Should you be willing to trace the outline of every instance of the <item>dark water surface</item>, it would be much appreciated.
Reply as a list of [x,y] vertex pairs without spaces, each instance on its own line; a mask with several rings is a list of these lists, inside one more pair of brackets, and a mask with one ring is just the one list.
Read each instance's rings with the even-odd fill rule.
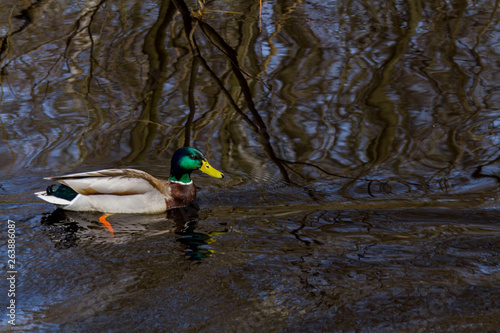
[[[499,1],[275,1],[207,1],[204,8],[194,1],[31,1],[0,1],[1,130],[0,159],[0,208],[3,274],[0,285],[1,330],[46,331],[291,331],[500,331],[500,147],[500,61]],[[104,168],[127,167],[142,169],[160,178],[168,178],[170,155],[182,145],[196,145],[226,177],[222,181],[197,174],[198,202],[189,207],[154,216],[114,215],[108,218],[114,234],[99,222],[99,214],[62,212],[32,195],[50,184],[42,177]],[[9,296],[8,219],[16,222],[15,297]],[[7,306],[12,299],[16,301],[15,326],[10,325]]]

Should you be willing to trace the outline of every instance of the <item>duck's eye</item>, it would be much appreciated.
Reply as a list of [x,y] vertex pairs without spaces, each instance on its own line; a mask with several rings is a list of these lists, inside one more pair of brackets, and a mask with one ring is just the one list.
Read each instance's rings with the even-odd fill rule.
[[189,156],[190,158],[194,160],[195,158],[195,154],[194,156],[193,154]]

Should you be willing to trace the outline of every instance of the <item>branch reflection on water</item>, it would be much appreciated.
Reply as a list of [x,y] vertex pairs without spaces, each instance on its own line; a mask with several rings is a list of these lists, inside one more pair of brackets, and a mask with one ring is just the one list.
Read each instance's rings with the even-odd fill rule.
[[[19,319],[26,330],[141,330],[217,329],[239,331],[292,330],[402,330],[498,330],[499,276],[499,209],[475,209],[489,203],[497,207],[500,175],[499,123],[499,1],[382,1],[378,0],[324,1],[267,0],[261,6],[256,0],[208,1],[201,7],[194,0],[44,1],[3,1],[0,13],[0,115],[1,125],[0,165],[4,220],[15,218],[20,231],[16,239],[21,261]],[[109,226],[99,222],[100,215],[55,211],[39,220],[40,203],[31,194],[42,185],[42,176],[116,167],[138,168],[164,179],[168,177],[166,164],[175,149],[184,145],[196,145],[228,176],[219,184],[196,176],[202,210],[191,207],[153,216],[109,215]]]
[[[493,83],[498,71],[496,40],[499,2],[478,4],[363,1],[345,2],[268,2],[261,6],[253,1],[207,3],[202,9],[181,0],[154,2],[82,2],[59,11],[58,2],[15,3],[0,19],[6,28],[1,39],[1,114],[3,138],[1,169],[4,175],[26,168],[72,170],[83,167],[137,165],[148,167],[164,164],[176,147],[192,144],[219,158],[231,179],[228,187],[253,181],[268,184],[300,184],[324,197],[334,189],[347,200],[370,197],[405,196],[413,200],[472,191],[482,197],[484,189],[475,189],[471,175],[478,166],[494,164],[500,157],[497,141],[498,96]],[[496,184],[491,183],[487,191],[496,191]]]

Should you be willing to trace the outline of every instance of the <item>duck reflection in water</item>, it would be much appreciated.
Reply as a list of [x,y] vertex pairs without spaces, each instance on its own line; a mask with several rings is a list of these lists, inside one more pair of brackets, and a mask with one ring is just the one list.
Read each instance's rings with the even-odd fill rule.
[[185,207],[168,211],[167,215],[168,219],[175,221],[176,227],[175,233],[180,236],[177,241],[186,246],[185,252],[188,260],[194,260],[194,261],[209,257],[214,253],[214,250],[209,248],[209,244],[210,244],[216,241],[212,236],[228,233],[228,230],[208,232],[208,234],[195,231],[199,219],[198,212],[199,207],[196,204],[196,211],[190,206]]
[[57,248],[66,248],[77,246],[79,242],[89,239],[118,243],[123,243],[139,233],[143,236],[155,236],[167,233],[174,233],[178,235],[177,241],[185,246],[184,252],[189,260],[198,260],[211,256],[214,251],[208,248],[209,244],[216,242],[212,236],[226,233],[228,230],[212,232],[207,234],[195,231],[199,218],[199,205],[195,202],[187,206],[170,210],[165,214],[148,215],[126,214],[116,214],[103,219],[101,213],[85,212],[75,212],[58,209],[42,217],[41,224],[47,227],[47,232]]

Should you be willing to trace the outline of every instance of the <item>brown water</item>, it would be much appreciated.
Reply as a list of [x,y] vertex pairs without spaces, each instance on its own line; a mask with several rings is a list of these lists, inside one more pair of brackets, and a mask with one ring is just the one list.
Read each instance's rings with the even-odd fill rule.
[[[195,1],[81,1],[74,3],[45,1],[0,1],[1,131],[0,187],[4,275],[0,288],[0,305],[4,310],[12,298],[8,294],[7,220],[16,221],[16,327],[8,323],[7,310],[1,312],[2,329],[72,331],[376,331],[500,331],[500,219],[498,182],[500,174],[498,90],[500,41],[499,1],[420,2],[352,1],[277,1],[213,1],[201,8]],[[197,174],[194,178],[199,189],[197,205],[154,216],[116,215],[109,217],[114,236],[98,220],[99,214],[66,213],[36,199],[33,194],[51,184],[42,177],[103,168],[128,167],[141,169],[161,178],[167,178],[170,155],[182,145],[193,145],[203,150],[213,166],[226,173],[223,181]]]

